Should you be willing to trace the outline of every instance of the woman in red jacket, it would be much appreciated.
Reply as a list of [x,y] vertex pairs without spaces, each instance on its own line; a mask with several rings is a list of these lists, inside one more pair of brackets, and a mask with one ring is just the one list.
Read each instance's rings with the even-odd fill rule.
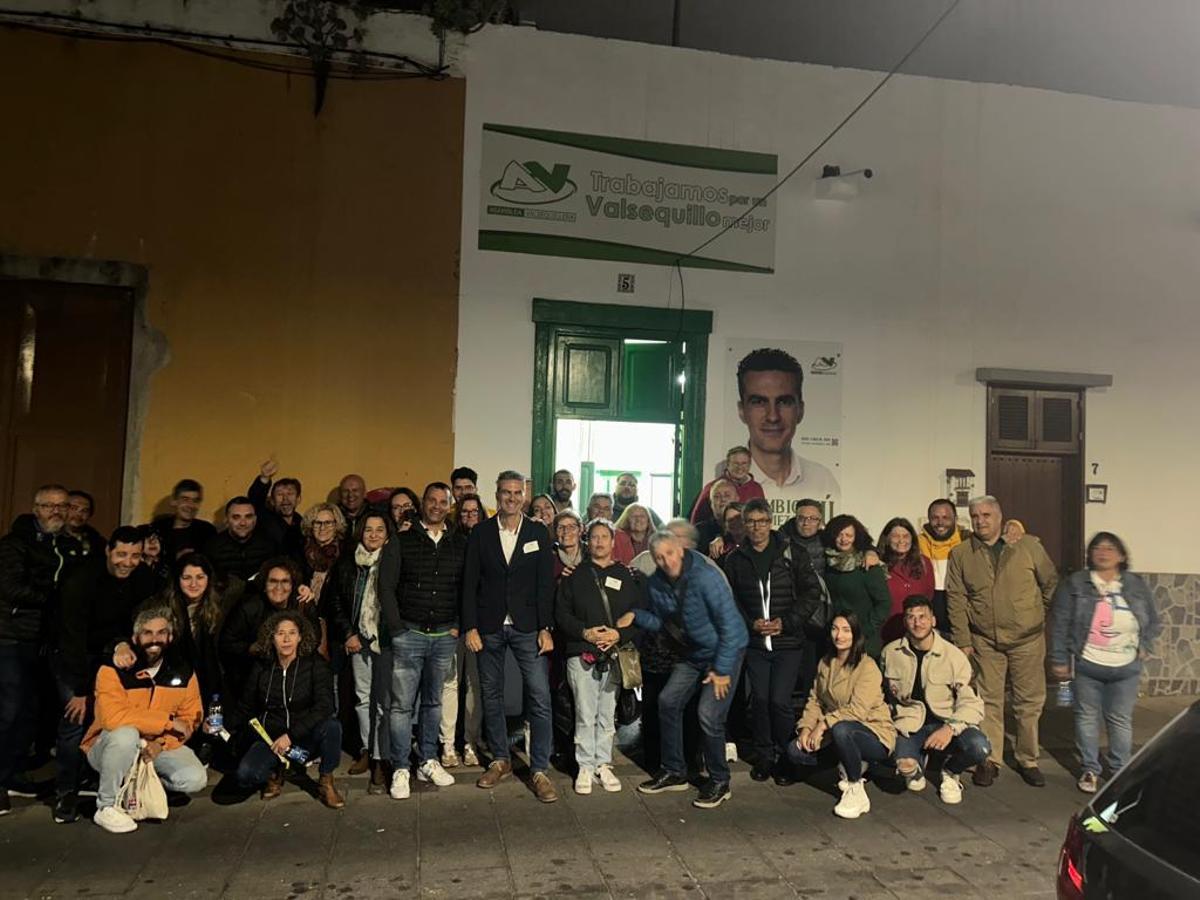
[[915,529],[909,520],[897,517],[890,520],[883,528],[878,545],[878,553],[887,568],[887,583],[891,599],[890,613],[882,628],[882,640],[884,644],[904,636],[903,605],[906,598],[913,595],[920,595],[932,601],[934,590],[934,575],[932,561],[921,554]]

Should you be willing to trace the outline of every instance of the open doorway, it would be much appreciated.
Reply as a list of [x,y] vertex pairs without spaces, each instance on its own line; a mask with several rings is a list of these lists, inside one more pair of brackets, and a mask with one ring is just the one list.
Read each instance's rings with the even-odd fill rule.
[[664,520],[676,515],[703,484],[703,422],[710,312],[542,300],[533,301],[533,318],[536,324],[533,426],[533,478],[540,491],[557,468],[569,469],[578,483],[573,505],[581,510],[592,492],[612,490],[620,473],[631,472],[638,477],[638,497]]

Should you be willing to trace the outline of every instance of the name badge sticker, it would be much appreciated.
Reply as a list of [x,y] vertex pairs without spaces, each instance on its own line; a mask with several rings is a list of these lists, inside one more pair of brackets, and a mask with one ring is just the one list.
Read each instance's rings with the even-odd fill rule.
[[523,547],[523,552],[526,554],[537,552],[540,548],[539,542],[535,540],[526,543]]
[[622,587],[622,581],[611,576],[606,576],[605,581],[605,587],[614,590],[620,590]]

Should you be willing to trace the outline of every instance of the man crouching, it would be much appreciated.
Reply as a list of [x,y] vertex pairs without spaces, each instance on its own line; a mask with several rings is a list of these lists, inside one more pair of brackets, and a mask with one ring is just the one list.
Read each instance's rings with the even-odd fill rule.
[[130,669],[118,670],[109,662],[100,667],[95,684],[95,719],[81,744],[90,765],[100,773],[95,823],[111,833],[133,832],[138,824],[115,804],[123,781],[140,751],[144,759],[151,760],[166,789],[193,794],[207,786],[207,772],[194,753],[184,744],[201,721],[203,709],[197,679],[190,665],[174,654],[166,654],[173,638],[173,623],[168,609],[152,608],[141,611],[135,619],[132,638],[137,661]]

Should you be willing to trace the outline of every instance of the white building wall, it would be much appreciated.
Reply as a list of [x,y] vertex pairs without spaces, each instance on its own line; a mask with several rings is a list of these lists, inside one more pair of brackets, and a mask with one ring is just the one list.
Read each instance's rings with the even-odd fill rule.
[[[685,270],[688,308],[712,309],[705,464],[723,453],[724,341],[736,337],[829,340],[844,343],[842,504],[875,531],[890,515],[920,516],[948,467],[974,468],[981,488],[985,466],[985,389],[973,379],[978,366],[1110,373],[1114,386],[1087,392],[1086,464],[1100,464],[1092,480],[1109,484],[1109,503],[1087,506],[1086,532],[1109,527],[1128,539],[1138,570],[1197,572],[1191,530],[1193,448],[1200,439],[1194,362],[1200,329],[1200,110],[1142,105],[1022,88],[899,76],[779,194],[775,275]],[[532,297],[664,306],[672,273],[660,267],[478,251],[480,128],[484,121],[778,154],[785,173],[877,82],[877,74],[507,28],[489,28],[472,37],[460,61],[467,78],[456,462],[477,467],[485,484],[502,467],[530,465],[533,361]],[[814,203],[812,181],[825,162],[878,172],[851,203]],[[617,271],[637,273],[637,294],[616,295]]]

